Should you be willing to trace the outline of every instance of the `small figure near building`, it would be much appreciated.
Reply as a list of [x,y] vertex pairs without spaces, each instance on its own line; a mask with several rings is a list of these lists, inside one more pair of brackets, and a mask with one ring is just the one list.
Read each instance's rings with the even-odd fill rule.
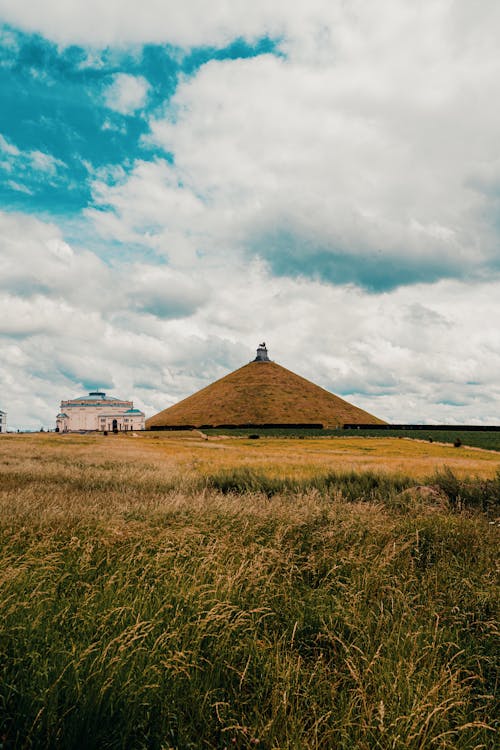
[[94,391],[85,396],[69,400],[61,401],[61,408],[56,420],[56,428],[57,432],[92,431],[120,431],[145,430],[145,414],[138,409],[134,408],[133,402],[107,396],[103,391]]

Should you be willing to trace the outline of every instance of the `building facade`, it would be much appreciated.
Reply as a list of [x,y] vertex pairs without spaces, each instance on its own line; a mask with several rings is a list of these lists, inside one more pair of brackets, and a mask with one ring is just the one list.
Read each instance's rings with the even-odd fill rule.
[[0,433],[8,431],[7,430],[7,415],[5,411],[0,410]]
[[118,431],[145,430],[145,413],[133,407],[133,402],[109,396],[100,391],[94,391],[85,396],[74,399],[61,401],[61,407],[56,419],[56,430],[60,432],[89,431]]

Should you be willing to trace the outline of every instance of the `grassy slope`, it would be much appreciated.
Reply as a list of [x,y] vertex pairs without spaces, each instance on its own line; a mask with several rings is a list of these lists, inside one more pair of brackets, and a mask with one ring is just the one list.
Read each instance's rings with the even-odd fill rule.
[[317,423],[332,426],[341,425],[346,422],[378,422],[382,421],[279,365],[272,362],[251,362],[193,395],[147,420],[147,427],[159,425],[191,425],[252,424],[265,423],[280,424]]
[[[462,430],[458,427],[454,430],[441,430],[425,431],[425,428],[421,430],[404,430],[384,431],[384,437],[407,437],[422,440],[431,440],[435,442],[444,442],[453,443],[458,437],[464,446],[471,446],[491,450],[500,451],[500,432],[496,431],[480,431]],[[381,435],[369,430],[362,430],[362,436],[371,436],[382,437]]]
[[217,437],[204,440],[194,432],[191,439],[168,433],[143,433],[141,445],[153,455],[159,454],[165,460],[173,460],[186,471],[193,471],[199,476],[216,471],[246,466],[261,470],[274,477],[281,476],[302,479],[308,479],[326,472],[367,471],[401,474],[422,480],[447,465],[460,478],[469,475],[487,478],[495,477],[500,465],[498,454],[463,446],[458,450],[451,445],[382,437],[365,439],[357,437],[337,437],[321,439],[306,438],[300,441],[283,438],[262,438],[258,440],[228,437]]
[[[179,446],[164,452],[162,441],[68,437],[0,439],[0,668],[0,730],[4,747],[117,748],[360,748],[492,748],[496,746],[495,705],[496,565],[499,528],[480,513],[458,511],[444,500],[434,504],[400,492],[411,480],[377,480],[365,474],[339,475],[328,484],[310,480],[272,488],[272,481],[243,467],[233,470],[233,492],[220,470],[202,477],[197,464],[188,469]],[[498,485],[493,480],[486,491],[498,498]]]
[[[397,438],[410,438],[422,441],[452,443],[459,438],[464,446],[471,446],[489,450],[500,451],[500,431],[479,431],[463,430],[458,427],[451,430],[399,430],[373,430],[367,429],[359,430],[329,429],[325,430],[311,429],[260,428],[251,430],[252,433],[264,437],[302,438],[333,437],[347,438],[351,436],[363,437],[375,437],[383,440],[390,437]],[[210,429],[204,430],[208,435],[248,436],[250,432],[248,428],[227,430],[219,429]]]

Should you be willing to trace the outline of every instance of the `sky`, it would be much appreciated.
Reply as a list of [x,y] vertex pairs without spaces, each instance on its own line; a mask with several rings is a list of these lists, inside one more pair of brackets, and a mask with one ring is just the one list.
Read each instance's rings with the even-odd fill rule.
[[97,388],[132,401],[150,416],[251,360],[260,341],[266,341],[271,359],[389,422],[500,424],[500,4],[495,0],[380,0],[376,3],[359,0],[211,0],[209,6],[200,0],[64,0],[0,0],[0,409],[7,412],[9,429],[54,428],[60,402]]

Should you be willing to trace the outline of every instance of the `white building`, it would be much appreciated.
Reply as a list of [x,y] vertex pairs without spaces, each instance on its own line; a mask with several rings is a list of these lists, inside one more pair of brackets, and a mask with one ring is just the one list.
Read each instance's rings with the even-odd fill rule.
[[56,420],[56,429],[60,432],[67,432],[84,430],[89,431],[110,431],[145,430],[145,413],[133,407],[133,402],[107,396],[104,392],[96,391],[75,399],[61,401],[61,408]]
[[8,431],[7,430],[7,416],[6,412],[0,410],[0,433]]

